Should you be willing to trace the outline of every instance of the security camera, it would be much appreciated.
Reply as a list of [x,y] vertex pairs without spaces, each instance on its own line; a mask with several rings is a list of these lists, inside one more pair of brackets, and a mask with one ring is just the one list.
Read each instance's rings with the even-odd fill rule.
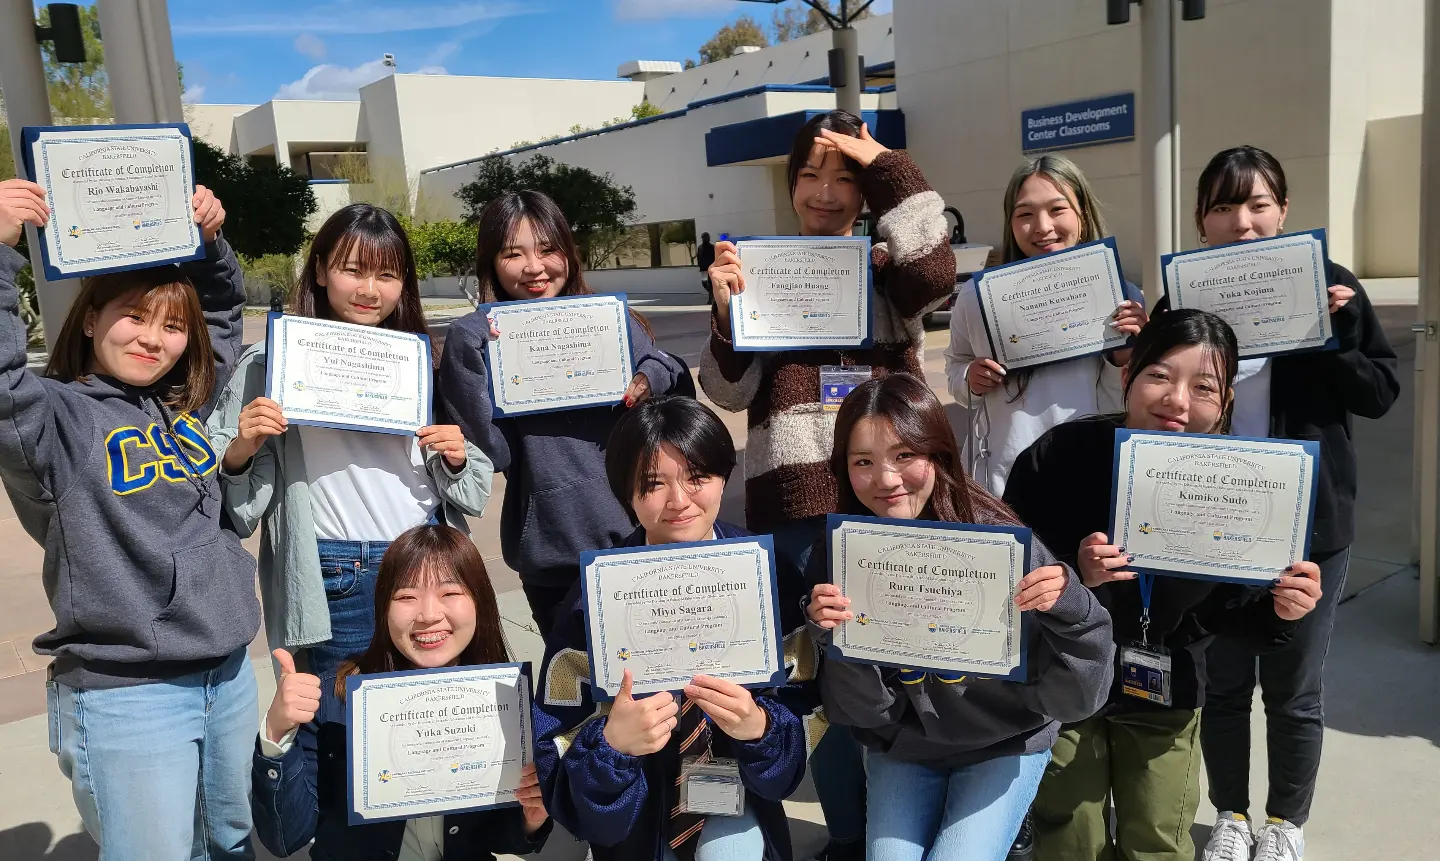
[[384,53],[382,57],[382,62],[383,66],[392,68],[396,67],[396,63],[395,56],[390,53]]

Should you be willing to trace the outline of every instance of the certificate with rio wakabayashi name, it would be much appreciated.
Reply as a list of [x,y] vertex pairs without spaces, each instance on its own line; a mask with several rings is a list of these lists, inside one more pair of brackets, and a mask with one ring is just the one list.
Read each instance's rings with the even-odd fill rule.
[[350,676],[346,679],[349,821],[351,825],[473,811],[518,804],[514,791],[520,786],[522,768],[533,761],[529,663],[470,666]]
[[731,297],[732,342],[736,351],[865,347],[871,343],[871,277],[869,237],[749,237],[735,240],[746,289]]
[[973,277],[994,358],[1008,368],[1034,367],[1123,347],[1128,337],[1111,326],[1118,306],[1125,300],[1125,286],[1114,239],[1109,237],[1066,250],[985,270]]
[[901,520],[830,514],[827,521],[831,580],[849,600],[854,619],[835,626],[828,654],[837,659],[943,674],[960,674],[1021,680],[1025,678],[1026,622],[1015,601],[1019,583],[1029,569],[1031,535],[1029,529],[927,521]]
[[30,178],[45,189],[51,214],[48,224],[39,231],[46,279],[56,280],[152,266],[204,257],[203,239],[193,214],[194,174],[190,131],[185,124],[29,127],[22,129],[23,160]]
[[1283,575],[1285,567],[1307,558],[1312,528],[1319,444],[1314,442],[1123,430],[1116,433],[1111,540],[1134,556],[1133,570],[1226,581],[1267,584]]
[[1252,358],[1301,351],[1339,348],[1330,317],[1327,269],[1328,248],[1324,229],[1260,239],[1162,256],[1162,270],[1171,308],[1195,308],[1215,314],[1230,324],[1237,338],[1241,358]]
[[748,687],[769,687],[784,683],[773,546],[769,535],[709,541],[585,552],[580,556],[593,695],[598,700],[612,700],[621,687],[625,670],[631,671],[634,694],[681,690],[694,676],[703,674]]
[[477,313],[492,315],[500,335],[487,341],[486,361],[489,368],[494,415],[501,416],[620,404],[634,376],[628,325],[629,315],[625,293],[500,302],[480,307]]
[[428,336],[307,317],[270,314],[267,347],[267,397],[279,404],[288,423],[350,430],[410,434],[432,423],[432,363]]

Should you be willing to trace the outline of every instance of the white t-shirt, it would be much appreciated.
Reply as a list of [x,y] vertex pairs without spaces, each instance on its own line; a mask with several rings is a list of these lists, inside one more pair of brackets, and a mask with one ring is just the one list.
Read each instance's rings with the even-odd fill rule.
[[1243,359],[1238,364],[1234,387],[1234,406],[1232,416],[1232,435],[1265,438],[1270,436],[1270,410],[1272,366],[1267,358]]
[[317,540],[392,541],[407,529],[425,522],[440,503],[415,436],[349,431],[302,425],[300,430]]

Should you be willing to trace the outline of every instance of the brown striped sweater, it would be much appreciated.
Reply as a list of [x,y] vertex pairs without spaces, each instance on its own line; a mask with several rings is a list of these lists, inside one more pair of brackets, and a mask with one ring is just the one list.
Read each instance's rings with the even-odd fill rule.
[[882,154],[860,176],[861,188],[870,210],[878,216],[877,241],[874,247],[873,348],[849,350],[794,350],[769,353],[735,352],[728,332],[720,332],[713,314],[709,348],[702,357],[699,375],[702,390],[717,405],[730,411],[748,410],[748,435],[745,453],[746,528],[758,533],[769,532],[780,523],[837,511],[837,488],[828,466],[834,436],[835,414],[821,410],[819,370],[822,365],[870,365],[873,378],[904,371],[923,377],[923,316],[953,292],[956,276],[955,259],[948,245],[942,198],[932,190],[913,161],[901,150]]

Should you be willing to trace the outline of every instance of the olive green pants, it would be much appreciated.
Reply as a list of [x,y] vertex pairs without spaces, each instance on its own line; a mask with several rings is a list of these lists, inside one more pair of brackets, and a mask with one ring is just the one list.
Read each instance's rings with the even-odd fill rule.
[[[1034,861],[1194,861],[1194,845],[1189,833],[1199,804],[1199,711],[1160,709],[1095,717],[1062,731],[1052,750],[1052,756],[1032,808],[1036,841]],[[1110,835],[1108,809],[1112,797],[1116,822],[1114,841]]]

